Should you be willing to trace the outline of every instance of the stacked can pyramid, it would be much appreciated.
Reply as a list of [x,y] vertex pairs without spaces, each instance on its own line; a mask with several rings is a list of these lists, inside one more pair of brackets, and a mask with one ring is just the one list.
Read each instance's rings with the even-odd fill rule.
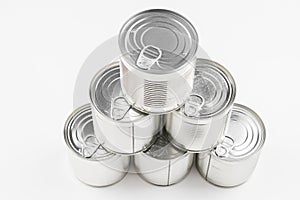
[[233,77],[222,65],[207,59],[197,58],[198,36],[194,27],[186,18],[172,11],[155,9],[144,11],[133,16],[122,27],[119,35],[120,59],[101,68],[91,81],[90,88],[90,103],[75,110],[66,121],[64,129],[64,138],[69,150],[71,165],[77,178],[88,185],[100,187],[111,185],[120,181],[125,177],[132,162],[136,173],[146,181],[155,185],[166,186],[178,183],[188,175],[195,162],[196,167],[203,178],[214,185],[225,187],[232,187],[242,184],[250,177],[256,166],[260,152],[265,140],[265,127],[259,116],[253,111],[245,106],[234,103],[236,92],[236,87]]

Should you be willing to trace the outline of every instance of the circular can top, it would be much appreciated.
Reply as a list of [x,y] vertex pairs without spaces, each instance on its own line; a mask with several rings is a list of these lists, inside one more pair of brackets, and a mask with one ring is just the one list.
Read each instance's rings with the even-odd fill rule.
[[184,155],[187,152],[178,149],[171,144],[164,135],[160,135],[156,140],[152,146],[144,152],[144,153],[153,158],[161,160],[170,160],[178,158]]
[[67,145],[71,150],[73,152],[79,156],[86,159],[95,160],[101,160],[106,159],[116,154],[114,154],[107,151],[102,147],[96,138],[94,132],[92,116],[91,108],[89,104],[87,104],[77,109],[70,115],[65,124],[64,131],[64,138]]
[[226,132],[224,140],[216,147],[214,151],[215,155],[222,159],[229,160],[235,160],[245,158],[252,155],[257,152],[261,149],[265,141],[266,136],[264,124],[258,115],[254,111],[249,108],[239,104],[234,104],[227,132]]
[[235,98],[236,92],[236,86],[233,78],[229,72],[223,67],[219,64],[215,62],[209,60],[201,59],[197,59],[195,71],[194,83],[192,93],[189,97],[185,102],[184,106],[179,110],[179,112],[189,118],[196,119],[200,119],[212,117],[225,112],[229,110],[233,104]]
[[131,107],[125,98],[121,88],[120,77],[120,71],[119,62],[115,62],[105,67],[103,70],[102,70],[97,73],[93,79],[90,86],[90,97],[92,104],[97,111],[103,115],[115,121],[124,122],[132,122],[138,120],[147,115],[138,111]]
[[119,45],[122,55],[122,59],[133,67],[155,74],[165,74],[179,70],[183,66],[188,62],[192,61],[197,51],[198,43],[198,36],[196,31],[192,24],[184,17],[175,12],[161,9],[154,9],[148,10],[139,13],[130,18],[123,26],[119,34]]

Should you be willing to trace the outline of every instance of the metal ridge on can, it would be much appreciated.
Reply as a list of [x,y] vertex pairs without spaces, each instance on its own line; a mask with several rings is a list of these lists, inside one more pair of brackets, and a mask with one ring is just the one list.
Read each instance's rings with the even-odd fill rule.
[[181,150],[175,147],[166,139],[164,135],[160,135],[152,146],[147,150],[142,153],[138,154],[134,156],[134,162],[136,170],[140,177],[146,181],[152,184],[162,186],[167,186],[175,184],[183,180],[187,176],[190,171],[193,164],[194,155]]
[[197,59],[195,73],[194,83],[192,92],[185,102],[185,104],[178,110],[167,115],[166,124],[165,128],[169,134],[169,140],[176,146],[182,149],[193,152],[201,152],[209,150],[215,145],[225,131],[230,116],[230,112],[236,95],[236,87],[234,79],[228,71],[222,66],[214,61],[203,59]]
[[190,22],[182,16],[172,11],[166,10],[155,9],[145,11],[137,14],[129,19],[122,28],[119,35],[119,46],[122,54],[121,59],[121,84],[124,92],[129,103],[142,112],[154,114],[163,114],[179,108],[192,89],[195,63],[195,57],[198,46],[198,36],[196,31]]
[[129,105],[122,91],[120,84],[120,73],[119,62],[114,62],[107,66],[96,74],[91,82],[90,89],[90,98],[92,107],[94,122],[95,133],[102,146],[112,152],[119,154],[124,154],[129,155],[143,151],[151,145],[155,137],[158,133],[160,129],[160,116],[148,115],[136,110]]
[[223,139],[210,153],[202,154],[198,154],[197,159],[197,167],[199,172],[206,180],[215,185],[223,187],[230,187],[237,186],[247,181],[253,172],[257,164],[260,153],[266,138],[266,132],[265,127],[261,119],[254,111],[247,107],[239,104],[235,104],[232,110],[228,131]]
[[118,182],[124,178],[128,171],[130,160],[130,156],[124,156],[116,155],[104,149],[95,136],[92,119],[91,105],[87,104],[75,110],[68,118],[64,127],[64,139],[69,151],[70,162],[76,177],[85,184],[98,187],[108,186]]

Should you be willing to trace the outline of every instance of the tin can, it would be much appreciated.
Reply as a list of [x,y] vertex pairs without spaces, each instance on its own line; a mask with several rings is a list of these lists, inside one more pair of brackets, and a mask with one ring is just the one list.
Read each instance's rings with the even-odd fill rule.
[[170,141],[179,148],[192,152],[203,152],[209,150],[216,145],[217,141],[220,139],[226,128],[229,120],[231,110],[236,94],[236,88],[234,80],[230,73],[218,63],[209,60],[201,59],[197,59],[194,83],[193,90],[183,107],[178,110],[167,115],[166,124],[165,128],[169,134],[168,136]]
[[206,180],[215,185],[225,187],[230,187],[237,186],[247,181],[255,169],[260,153],[265,141],[266,135],[264,124],[258,115],[250,109],[242,105],[235,104],[231,116],[228,130],[222,142],[215,147],[210,153],[202,154],[198,154],[197,159],[197,167],[199,172]]
[[134,162],[136,170],[140,177],[146,181],[152,184],[162,186],[167,186],[175,184],[181,181],[187,176],[191,169],[193,162],[194,155],[183,151],[178,149],[170,144],[168,140],[162,135],[157,138],[157,139],[153,145],[147,150],[142,153],[138,154],[134,156]]
[[122,54],[121,59],[121,85],[127,100],[135,108],[143,112],[153,114],[163,114],[179,108],[192,90],[194,74],[195,59],[198,43],[198,36],[195,29],[189,21],[182,16],[172,11],[154,9],[156,10],[148,10],[137,14],[129,19],[122,28],[119,35],[119,46]]
[[84,183],[92,186],[99,187],[108,186],[118,182],[124,178],[127,173],[129,166],[130,160],[130,156],[123,156],[114,154],[103,149],[98,141],[95,136],[93,127],[92,118],[91,108],[89,104],[81,107],[77,109],[70,115],[65,124],[64,129],[64,139],[67,146],[69,150],[69,156],[72,168],[77,178]]
[[114,62],[103,69],[96,74],[91,83],[90,90],[90,96],[94,121],[95,135],[101,143],[103,147],[111,152],[130,155],[144,150],[149,147],[160,129],[160,116],[147,115],[136,110],[129,105],[123,94],[120,84],[120,71],[119,62]]

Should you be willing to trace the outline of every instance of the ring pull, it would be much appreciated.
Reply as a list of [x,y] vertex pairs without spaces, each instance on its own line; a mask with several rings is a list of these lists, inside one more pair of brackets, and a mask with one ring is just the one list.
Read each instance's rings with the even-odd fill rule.
[[112,102],[111,109],[111,115],[114,120],[122,120],[130,109],[130,106],[127,101],[124,97],[119,96],[119,97],[114,98]]
[[186,116],[191,117],[199,117],[200,113],[199,113],[205,102],[204,98],[201,96],[197,94],[191,94],[186,101],[184,107],[184,112]]
[[95,152],[96,152],[99,147],[99,143],[97,139],[94,135],[88,135],[83,139],[82,150],[82,155],[83,157],[88,159],[92,157]]
[[225,136],[225,138],[223,140],[221,144],[217,145],[216,150],[215,148],[215,153],[218,157],[223,158],[221,157],[226,157],[228,156],[230,151],[232,150],[234,143],[233,139],[227,136]]
[[148,70],[161,58],[162,52],[159,48],[156,47],[151,45],[148,45],[144,47],[140,53],[136,63],[138,67],[144,70]]

